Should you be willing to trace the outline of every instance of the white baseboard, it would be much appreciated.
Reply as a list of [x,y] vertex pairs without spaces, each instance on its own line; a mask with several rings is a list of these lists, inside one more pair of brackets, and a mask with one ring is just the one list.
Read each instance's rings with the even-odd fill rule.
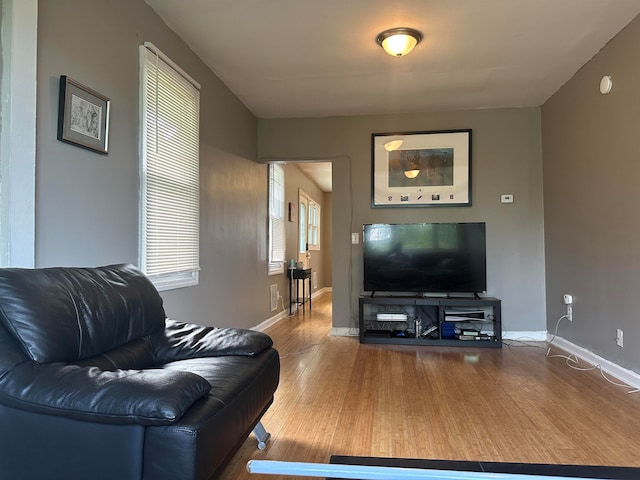
[[317,290],[316,292],[312,293],[311,299],[312,297],[312,299],[321,295],[327,292],[332,292],[332,287],[324,287],[322,288]]
[[284,310],[262,322],[254,327],[250,328],[252,330],[259,331],[263,331],[269,327],[275,324],[279,321],[287,317],[288,315],[288,310]]
[[[255,326],[249,329],[257,331],[263,331],[269,327],[275,324],[279,321],[283,319],[288,317],[288,308],[287,308],[266,320]],[[332,287],[324,287],[311,294],[312,299],[332,290]],[[294,308],[294,313],[296,311]]]
[[[599,365],[603,372],[623,382],[636,389],[640,389],[640,374],[622,367],[601,357],[586,349],[570,342],[560,337],[555,337],[552,345],[574,355],[580,359],[591,365]],[[551,340],[552,336],[547,333],[547,341]]]
[[547,341],[547,331],[503,331],[502,336],[503,340],[530,341],[538,341],[542,342]]

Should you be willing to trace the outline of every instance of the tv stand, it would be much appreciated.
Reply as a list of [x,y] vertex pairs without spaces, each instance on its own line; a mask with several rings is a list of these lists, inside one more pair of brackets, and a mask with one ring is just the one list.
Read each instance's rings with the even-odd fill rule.
[[475,293],[473,297],[453,297],[395,296],[377,297],[361,296],[359,300],[359,333],[360,343],[487,347],[502,348],[501,300],[491,297],[481,298]]

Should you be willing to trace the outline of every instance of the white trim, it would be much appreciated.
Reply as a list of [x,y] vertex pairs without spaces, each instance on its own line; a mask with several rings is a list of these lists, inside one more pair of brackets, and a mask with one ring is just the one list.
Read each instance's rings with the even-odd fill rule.
[[320,289],[319,289],[312,293],[311,298],[313,299],[327,292],[331,292],[332,291],[332,287],[324,287]]
[[4,238],[0,257],[3,265],[18,267],[33,267],[35,263],[35,180],[37,69],[37,34],[38,0],[2,0],[2,49],[3,71],[1,99],[2,123],[0,146],[0,153],[2,168],[2,204],[4,212],[2,218]]
[[161,51],[151,42],[145,41],[143,45],[146,48],[150,50],[155,54],[159,56],[163,61],[169,65],[176,71],[181,75],[195,87],[199,90],[201,89],[201,85],[167,56]]
[[[614,377],[636,389],[640,388],[640,374],[624,368],[597,355],[584,348],[574,344],[560,337],[555,336],[552,345],[565,351],[592,365],[599,365],[603,372]],[[551,341],[552,335],[547,334],[547,341]]]
[[261,331],[261,332],[274,325],[283,319],[288,317],[288,310],[284,310],[262,322],[254,327],[250,328],[250,330]]
[[548,335],[547,331],[503,331],[502,336],[502,340],[530,341],[538,341],[542,342],[547,341]]
[[285,262],[271,262],[267,264],[268,268],[268,272],[267,274],[268,276],[272,276],[282,274],[285,272],[285,267],[284,269]]
[[[286,309],[273,316],[262,322],[254,327],[250,328],[252,330],[263,331],[279,322],[281,320],[289,317],[288,309]],[[312,299],[325,293],[332,291],[332,287],[325,287],[312,294]]]

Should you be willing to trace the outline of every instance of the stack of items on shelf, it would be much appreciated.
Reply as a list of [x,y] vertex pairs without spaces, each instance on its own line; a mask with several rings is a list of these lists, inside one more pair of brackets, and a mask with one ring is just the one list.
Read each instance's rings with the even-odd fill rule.
[[377,312],[375,321],[380,328],[368,329],[364,332],[366,336],[377,337],[415,338],[415,331],[410,328],[409,323],[409,316],[407,313],[397,312]]
[[483,324],[493,324],[485,318],[485,312],[482,310],[463,310],[445,309],[444,322],[442,326],[442,338],[476,341],[477,340],[495,340],[495,335],[493,331],[485,332],[482,331]]

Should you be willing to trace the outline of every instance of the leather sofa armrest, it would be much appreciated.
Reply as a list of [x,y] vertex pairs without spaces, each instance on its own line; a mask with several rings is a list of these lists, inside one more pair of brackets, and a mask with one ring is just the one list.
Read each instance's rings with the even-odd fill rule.
[[20,409],[94,422],[120,424],[167,425],[179,419],[195,400],[208,393],[211,387],[205,379],[193,373],[156,369],[103,371],[96,367],[84,367],[59,363],[37,364],[27,361],[16,366],[0,378],[0,402]]
[[251,330],[228,328],[209,327],[175,321],[167,318],[165,330],[152,336],[152,341],[156,355],[157,362],[163,363],[194,358],[224,356],[254,356],[273,345],[272,339],[266,334]]

